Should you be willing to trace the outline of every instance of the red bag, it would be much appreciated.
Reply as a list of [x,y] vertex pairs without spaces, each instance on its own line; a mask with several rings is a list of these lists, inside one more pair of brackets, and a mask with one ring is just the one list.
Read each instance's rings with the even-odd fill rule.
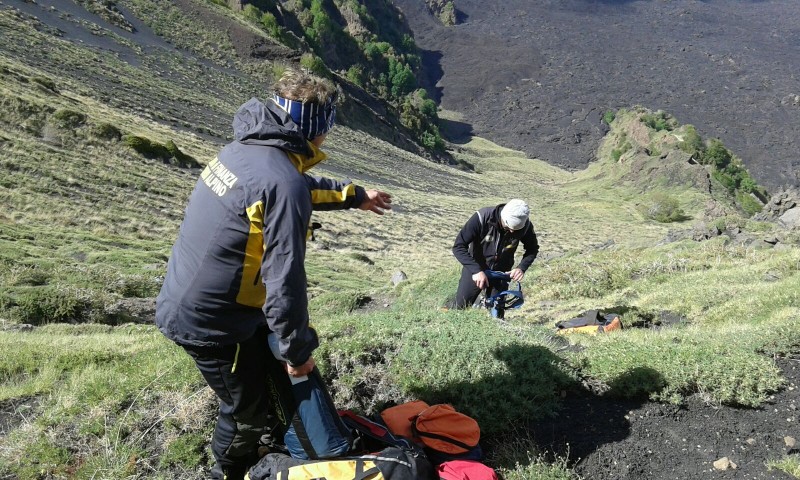
[[493,469],[477,461],[465,460],[452,460],[443,463],[437,466],[437,473],[440,480],[498,480],[498,476]]

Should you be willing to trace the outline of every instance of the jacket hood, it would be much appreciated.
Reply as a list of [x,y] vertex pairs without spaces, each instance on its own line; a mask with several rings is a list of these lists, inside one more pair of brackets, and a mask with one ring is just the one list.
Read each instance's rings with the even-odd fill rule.
[[294,123],[289,114],[269,100],[266,104],[256,98],[252,98],[240,107],[234,116],[232,124],[234,131],[234,139],[242,144],[273,146],[287,151],[309,156],[313,154],[308,142],[303,135],[298,125]]

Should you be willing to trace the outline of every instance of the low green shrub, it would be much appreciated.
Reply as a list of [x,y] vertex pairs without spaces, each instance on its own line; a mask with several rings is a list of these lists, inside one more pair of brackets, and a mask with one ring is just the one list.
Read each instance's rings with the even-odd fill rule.
[[796,455],[788,455],[779,460],[769,460],[767,463],[768,471],[779,470],[784,472],[796,478],[800,478],[800,456]]
[[171,164],[184,168],[199,168],[199,163],[193,157],[181,151],[172,140],[168,140],[165,147],[170,156],[168,160]]
[[347,71],[346,78],[351,82],[360,87],[364,87],[364,70],[362,66],[358,65],[352,65]]
[[41,434],[41,441],[29,444],[24,454],[19,456],[16,460],[15,470],[19,476],[14,478],[30,479],[47,478],[62,478],[68,476],[68,467],[72,458],[68,448],[54,440],[48,439],[45,435]]
[[104,303],[99,294],[93,294],[91,290],[60,286],[39,286],[29,288],[19,293],[16,299],[16,307],[13,311],[14,319],[22,323],[40,325],[55,322],[73,322],[102,321]]
[[124,135],[122,138],[124,144],[132,148],[139,153],[148,158],[164,158],[169,153],[164,146],[156,142],[153,142],[147,138],[134,135]]
[[678,144],[678,148],[687,153],[699,156],[702,156],[705,149],[705,146],[701,137],[697,132],[694,126],[690,125],[683,126],[682,141]]
[[613,111],[611,110],[607,110],[603,115],[602,119],[605,123],[610,125],[615,119],[616,115],[617,114]]
[[726,148],[724,146],[720,140],[716,139],[712,139],[700,158],[699,157],[700,163],[711,165],[720,170],[726,168],[733,158],[732,153]]
[[181,466],[185,468],[192,469],[200,466],[204,458],[204,451],[207,440],[205,433],[183,433],[167,445],[164,452],[160,458],[159,463],[161,467],[174,466]]
[[31,78],[31,81],[48,91],[56,93],[58,90],[55,81],[47,77],[36,76]]
[[686,215],[680,206],[678,200],[664,193],[657,192],[650,195],[648,199],[637,207],[642,215],[646,218],[652,220],[662,223],[667,223],[679,221],[686,219]]
[[438,16],[443,25],[447,26],[451,26],[455,25],[457,20],[455,7],[452,1],[447,1],[442,8]]
[[59,109],[51,115],[50,121],[59,128],[64,129],[72,129],[77,128],[85,124],[87,117],[85,114],[68,109]]
[[329,78],[330,76],[330,71],[322,59],[310,53],[306,53],[301,56],[300,63],[301,67],[312,73],[322,77]]
[[16,266],[9,269],[9,275],[5,279],[9,285],[16,286],[37,286],[46,285],[53,276],[53,271],[49,268],[38,266],[26,266]]
[[374,261],[372,260],[366,255],[362,253],[356,252],[352,252],[348,254],[349,257],[361,262],[365,263],[369,265],[374,265]]
[[739,193],[736,198],[738,204],[741,208],[748,216],[752,216],[762,211],[763,205],[759,201],[754,198],[748,193]]
[[101,123],[94,126],[91,130],[91,134],[100,139],[107,140],[119,140],[122,138],[122,134],[121,130],[112,124],[108,123]]
[[648,126],[648,127],[657,131],[664,131],[662,130],[671,131],[677,127],[677,122],[673,117],[662,111],[657,111],[659,112],[644,114],[641,118],[641,122]]
[[191,156],[182,152],[172,140],[168,140],[166,144],[164,145],[144,137],[133,135],[123,135],[122,142],[147,158],[154,159],[158,159],[176,166],[184,168],[195,168],[199,167],[199,163]]

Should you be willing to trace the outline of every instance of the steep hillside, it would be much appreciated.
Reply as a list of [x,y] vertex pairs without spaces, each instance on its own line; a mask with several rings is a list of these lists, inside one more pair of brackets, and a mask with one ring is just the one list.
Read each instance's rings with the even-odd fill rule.
[[794,0],[740,1],[606,1],[568,0],[483,2],[474,0],[454,0],[461,23],[445,27],[420,0],[394,0],[407,19],[423,55],[428,88],[443,108],[461,113],[463,123],[443,127],[452,138],[469,131],[552,163],[573,169],[586,167],[606,131],[600,120],[605,111],[638,105],[671,113],[682,122],[694,124],[705,138],[719,138],[739,155],[758,181],[773,188],[800,183],[795,127],[800,121],[800,81],[795,70],[800,61],[798,52],[800,8]]
[[[220,142],[230,137],[230,117],[236,107],[252,96],[262,96],[282,66],[299,60],[303,51],[290,48],[274,40],[240,13],[203,0],[186,0],[171,2],[138,0],[112,3],[121,21],[113,23],[75,3],[44,0],[36,3],[14,2],[5,7],[8,32],[5,49],[7,53],[38,67],[51,77],[64,76],[64,80],[101,102],[145,114],[165,124],[186,129]],[[401,123],[395,108],[340,78],[345,93],[340,122],[390,141],[401,148],[430,157]],[[26,43],[22,27],[37,29],[39,34],[33,45]],[[197,84],[210,85],[210,89],[196,90]],[[446,162],[451,161],[446,155],[436,159]]]

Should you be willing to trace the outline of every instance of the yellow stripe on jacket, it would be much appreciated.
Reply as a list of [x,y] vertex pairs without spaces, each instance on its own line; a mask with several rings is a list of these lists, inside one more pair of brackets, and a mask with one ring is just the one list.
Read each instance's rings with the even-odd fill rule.
[[312,204],[338,203],[342,203],[349,197],[356,195],[355,184],[349,184],[342,190],[312,190],[311,193]]
[[250,228],[245,250],[245,255],[241,282],[236,301],[240,304],[259,308],[263,307],[266,299],[266,289],[262,281],[261,270],[262,260],[266,247],[264,243],[263,230],[264,206],[260,200],[246,209],[250,224]]

